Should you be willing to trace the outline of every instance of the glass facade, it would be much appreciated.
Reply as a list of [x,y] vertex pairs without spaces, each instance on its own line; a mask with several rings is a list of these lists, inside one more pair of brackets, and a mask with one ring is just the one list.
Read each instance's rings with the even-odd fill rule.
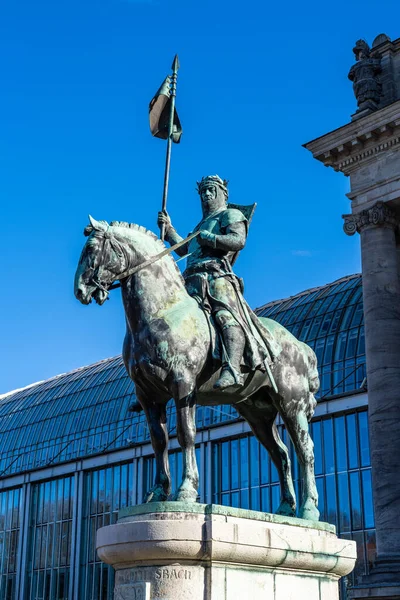
[[[152,486],[154,471],[154,461],[144,414],[130,412],[127,407],[135,401],[134,388],[126,373],[121,357],[115,357],[13,392],[0,398],[0,600],[112,600],[113,571],[101,563],[95,551],[95,532],[100,527],[116,521],[119,508],[142,501],[144,492]],[[352,580],[368,570],[375,554],[375,541],[368,431],[361,276],[355,275],[281,301],[269,303],[257,310],[258,314],[278,321],[314,348],[319,360],[321,391],[318,399],[325,411],[310,424],[315,447],[315,467],[322,519],[335,524],[341,537],[356,540],[359,559]],[[270,512],[277,509],[280,493],[277,472],[267,453],[254,438],[233,407],[197,407],[198,437],[196,451],[201,483],[198,500]],[[182,471],[182,456],[176,449],[176,415],[171,402],[168,408],[169,431],[172,442],[170,458],[173,490],[179,485]],[[302,482],[291,443],[283,426],[279,425],[280,435],[290,449],[296,494],[300,499]],[[340,398],[351,395],[344,404]]]
[[[318,490],[321,519],[335,525],[338,533],[341,537],[356,540],[360,559],[352,579],[366,571],[375,551],[374,517],[372,504],[371,471],[369,452],[367,411],[363,410],[342,415],[335,415],[312,421],[311,434],[314,442],[316,483]],[[251,434],[242,437],[213,444],[213,481],[212,499],[214,503],[267,512],[273,512],[278,508],[280,501],[280,490],[277,472],[266,451]],[[281,424],[278,428],[282,439],[289,449],[292,465],[294,484],[299,504],[301,500],[302,484],[299,468],[293,447],[284,428]]]
[[136,504],[133,494],[133,463],[115,466],[86,473],[84,480],[84,493],[82,523],[82,531],[80,561],[80,593],[79,597],[88,600],[113,600],[114,572],[112,568],[99,561],[95,547],[96,532],[98,528],[115,523],[117,519],[119,509]]
[[29,544],[26,589],[26,597],[32,600],[69,598],[72,529],[74,486],[74,480],[71,476],[63,479],[57,479],[35,485],[33,489],[32,502],[30,512],[31,517],[29,529]]
[[319,397],[348,393],[360,388],[366,375],[365,362],[365,348],[361,275],[355,275],[317,289],[308,291],[283,301],[271,303],[255,311],[260,316],[270,318],[281,323],[297,337],[313,348],[317,356],[321,382]]

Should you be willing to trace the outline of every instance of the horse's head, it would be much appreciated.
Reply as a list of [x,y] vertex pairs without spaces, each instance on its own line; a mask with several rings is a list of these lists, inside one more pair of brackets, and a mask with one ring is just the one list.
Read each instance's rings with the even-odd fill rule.
[[93,299],[101,306],[107,298],[109,288],[129,266],[127,253],[122,238],[118,239],[116,229],[104,221],[97,221],[89,215],[90,225],[83,232],[89,237],[82,251],[75,276],[74,292],[77,299],[84,304],[89,304]]

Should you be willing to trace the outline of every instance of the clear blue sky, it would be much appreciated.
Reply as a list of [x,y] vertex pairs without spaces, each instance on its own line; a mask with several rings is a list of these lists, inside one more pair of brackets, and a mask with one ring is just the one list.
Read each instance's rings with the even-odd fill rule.
[[151,137],[148,128],[148,103],[168,71],[176,51],[181,61],[177,104],[184,131],[181,144],[173,148],[169,211],[177,228],[185,235],[199,219],[200,213],[194,182],[203,175],[217,173],[230,180],[231,201],[242,203],[259,202],[245,250],[237,263],[237,274],[245,277],[247,298],[254,307],[360,270],[358,239],[343,235],[341,214],[349,211],[347,180],[313,160],[302,144],[347,122],[356,105],[347,73],[353,61],[352,46],[362,36],[370,42],[382,31],[394,38],[400,36],[400,6],[397,0],[387,0],[378,8],[372,0],[288,2],[159,0],[2,0],[0,7],[0,190],[2,223],[0,249],[3,286],[0,301],[1,328],[0,393],[120,353],[124,331],[123,311],[118,290],[103,307],[80,305],[73,296],[73,276],[84,238],[82,234],[89,212],[98,219],[135,221],[154,230],[161,199],[165,143]]

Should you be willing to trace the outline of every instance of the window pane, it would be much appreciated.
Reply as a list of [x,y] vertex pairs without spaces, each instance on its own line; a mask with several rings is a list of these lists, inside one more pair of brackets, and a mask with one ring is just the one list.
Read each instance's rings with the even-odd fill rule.
[[354,357],[356,354],[356,349],[358,337],[358,329],[359,328],[350,330],[348,340],[346,351],[346,358]]
[[336,465],[337,471],[343,471],[347,470],[346,445],[346,441],[345,426],[344,417],[337,417],[334,419],[335,423],[335,436],[336,458]]
[[359,428],[360,444],[361,462],[361,466],[370,466],[370,457],[368,427],[368,417],[367,410],[358,414]]
[[[239,492],[233,492],[231,495],[231,506],[234,507],[239,508],[240,506],[240,497]],[[224,505],[224,502],[223,503]]]
[[375,527],[372,495],[372,490],[371,473],[370,469],[362,471],[362,480],[363,496],[364,518],[364,527],[367,528]]
[[315,474],[318,475],[323,473],[322,449],[321,428],[321,421],[316,421],[312,423],[312,437],[314,444],[315,469]]
[[229,474],[230,470],[229,449],[229,442],[225,442],[221,444],[221,483],[222,483],[221,487],[222,491],[230,490]]
[[358,454],[357,441],[356,418],[356,414],[346,415],[347,434],[349,467],[350,469],[357,468],[359,465]]
[[335,473],[334,454],[333,429],[333,423],[332,419],[327,419],[323,421],[324,445],[324,453],[325,469],[325,473]]
[[249,496],[249,489],[242,489],[240,493],[240,507],[244,509],[248,509],[250,508],[249,501],[250,503]]
[[348,334],[347,331],[344,331],[339,334],[337,338],[335,354],[335,360],[341,360],[344,358],[345,352],[346,343]]
[[362,529],[362,517],[361,504],[360,487],[360,483],[359,472],[357,471],[349,474],[350,484],[351,510],[352,526],[352,530],[358,530]]
[[259,511],[261,509],[260,502],[260,488],[258,487],[252,487],[251,490],[251,499],[250,497],[251,503],[251,509]]
[[[231,505],[230,504],[230,498],[231,494],[229,493],[222,493],[221,496],[221,504],[227,506]],[[238,493],[236,493],[237,495],[237,502],[239,502],[238,495]],[[236,496],[235,497],[236,499]],[[238,504],[237,505],[238,507]]]
[[336,494],[336,490],[335,475],[327,475],[325,483],[326,485],[326,517],[328,522],[332,524],[337,525],[337,511]]
[[248,444],[249,438],[248,437],[240,439],[240,459],[241,487],[249,487],[249,461]]
[[350,505],[349,496],[348,481],[348,477],[347,473],[340,473],[338,476],[339,507],[339,532],[345,532],[350,531],[351,526],[350,523]]
[[267,487],[262,487],[261,490],[261,510],[268,513],[271,512],[270,497],[270,490],[269,486]]
[[260,461],[259,457],[260,449],[260,445],[257,439],[253,435],[250,438],[250,455],[251,457],[250,462],[251,482],[251,486],[258,486],[260,483]]
[[234,440],[227,443],[231,445],[231,461],[230,465],[231,471],[231,481],[230,488],[235,489],[239,488],[239,468],[240,470],[239,463],[239,440]]
[[261,482],[262,484],[267,483],[269,483],[269,461],[270,463],[269,455],[267,451],[264,447],[260,445],[260,451],[261,473]]
[[212,445],[212,478],[213,486],[212,493],[215,494],[220,491],[219,480],[219,476],[222,470],[219,463],[219,452],[220,446],[216,443]]

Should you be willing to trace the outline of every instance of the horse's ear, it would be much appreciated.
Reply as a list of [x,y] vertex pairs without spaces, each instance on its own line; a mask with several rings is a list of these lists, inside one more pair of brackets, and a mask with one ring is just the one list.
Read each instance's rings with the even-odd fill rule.
[[107,226],[104,221],[98,221],[95,219],[90,215],[89,214],[89,219],[90,223],[94,230],[101,231],[105,231],[107,230]]

